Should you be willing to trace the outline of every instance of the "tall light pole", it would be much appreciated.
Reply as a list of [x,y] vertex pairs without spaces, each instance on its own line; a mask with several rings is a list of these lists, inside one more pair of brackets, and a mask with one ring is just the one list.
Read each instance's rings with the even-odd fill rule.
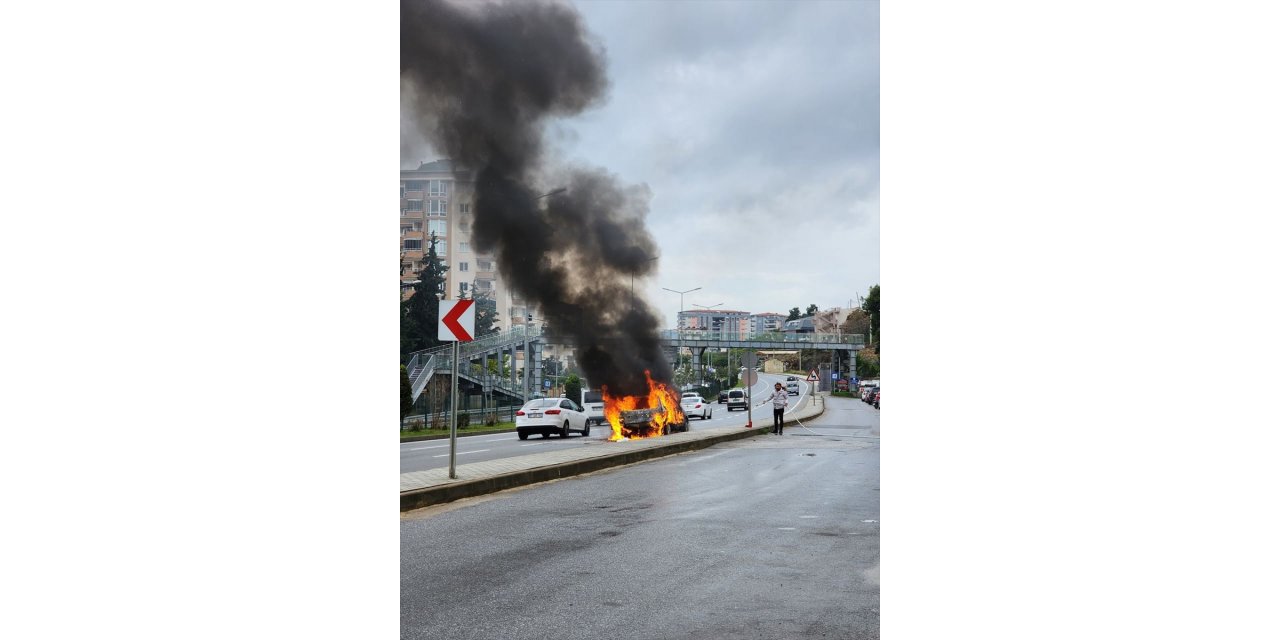
[[683,295],[701,289],[701,287],[696,287],[692,289],[683,291],[679,291],[663,287],[664,290],[675,293],[680,294],[680,313],[677,317],[677,325],[676,329],[677,333],[677,361],[678,369],[681,365],[682,335],[680,329],[680,319],[683,312]]
[[[634,301],[634,279],[635,275],[634,272],[631,275],[631,296]],[[646,257],[645,263],[657,260],[660,256],[653,256],[651,257]]]
[[[696,303],[692,303],[693,306],[701,308],[708,311],[716,307],[722,306],[724,303],[723,302],[710,305],[701,305]],[[699,372],[699,378],[700,384],[705,384],[705,379],[704,372],[706,364],[703,362]],[[723,330],[723,322],[722,324],[722,332]]]

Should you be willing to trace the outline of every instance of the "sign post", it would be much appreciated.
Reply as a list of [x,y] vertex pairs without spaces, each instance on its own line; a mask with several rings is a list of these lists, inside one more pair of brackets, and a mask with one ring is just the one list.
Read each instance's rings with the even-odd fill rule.
[[449,478],[456,479],[456,440],[457,418],[457,401],[460,349],[460,342],[473,340],[475,314],[474,299],[460,299],[449,301],[441,300],[439,304],[438,317],[438,340],[453,342],[451,403],[450,431]]
[[752,404],[752,388],[757,379],[755,372],[755,367],[758,361],[757,354],[753,351],[748,351],[744,354],[743,363],[745,367],[744,378],[746,386],[748,418],[745,428],[752,428],[753,424],[752,416],[752,412],[754,408]]

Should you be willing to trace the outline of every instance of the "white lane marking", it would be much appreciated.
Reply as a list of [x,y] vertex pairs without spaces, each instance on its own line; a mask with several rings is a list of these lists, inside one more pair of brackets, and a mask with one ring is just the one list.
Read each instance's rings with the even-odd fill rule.
[[878,523],[878,520],[863,520],[860,522],[865,523]]
[[817,518],[820,516],[812,515],[803,515],[799,518],[806,519],[810,519]]
[[[458,452],[457,455],[464,455],[474,453],[484,452],[491,451],[488,449],[480,449],[482,450],[477,450],[462,452]],[[447,457],[450,454],[442,454],[433,456],[433,458]]]
[[797,529],[794,527],[778,527],[778,530],[791,531],[793,531]]
[[406,449],[405,451],[418,451],[423,450],[440,448],[450,446],[446,444],[447,445],[439,445],[420,447]]

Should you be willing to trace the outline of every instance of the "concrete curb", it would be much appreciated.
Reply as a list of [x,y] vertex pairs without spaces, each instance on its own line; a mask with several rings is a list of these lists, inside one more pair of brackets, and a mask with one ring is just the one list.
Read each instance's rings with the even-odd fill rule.
[[[749,429],[737,426],[736,431],[721,431],[704,435],[692,432],[663,437],[663,443],[639,449],[591,457],[482,478],[456,481],[400,492],[400,508],[402,512],[552,480],[584,474],[605,469],[702,449],[718,444],[760,435],[772,430],[772,423],[762,426],[754,426]],[[815,405],[798,411],[787,419],[787,425],[816,417],[825,411],[825,397]]]

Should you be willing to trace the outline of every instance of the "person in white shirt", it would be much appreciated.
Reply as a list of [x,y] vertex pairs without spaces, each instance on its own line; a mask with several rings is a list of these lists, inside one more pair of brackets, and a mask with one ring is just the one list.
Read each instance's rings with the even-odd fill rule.
[[772,402],[774,423],[772,434],[782,435],[783,431],[783,415],[789,400],[789,395],[783,388],[781,383],[775,383],[775,389],[769,398]]

